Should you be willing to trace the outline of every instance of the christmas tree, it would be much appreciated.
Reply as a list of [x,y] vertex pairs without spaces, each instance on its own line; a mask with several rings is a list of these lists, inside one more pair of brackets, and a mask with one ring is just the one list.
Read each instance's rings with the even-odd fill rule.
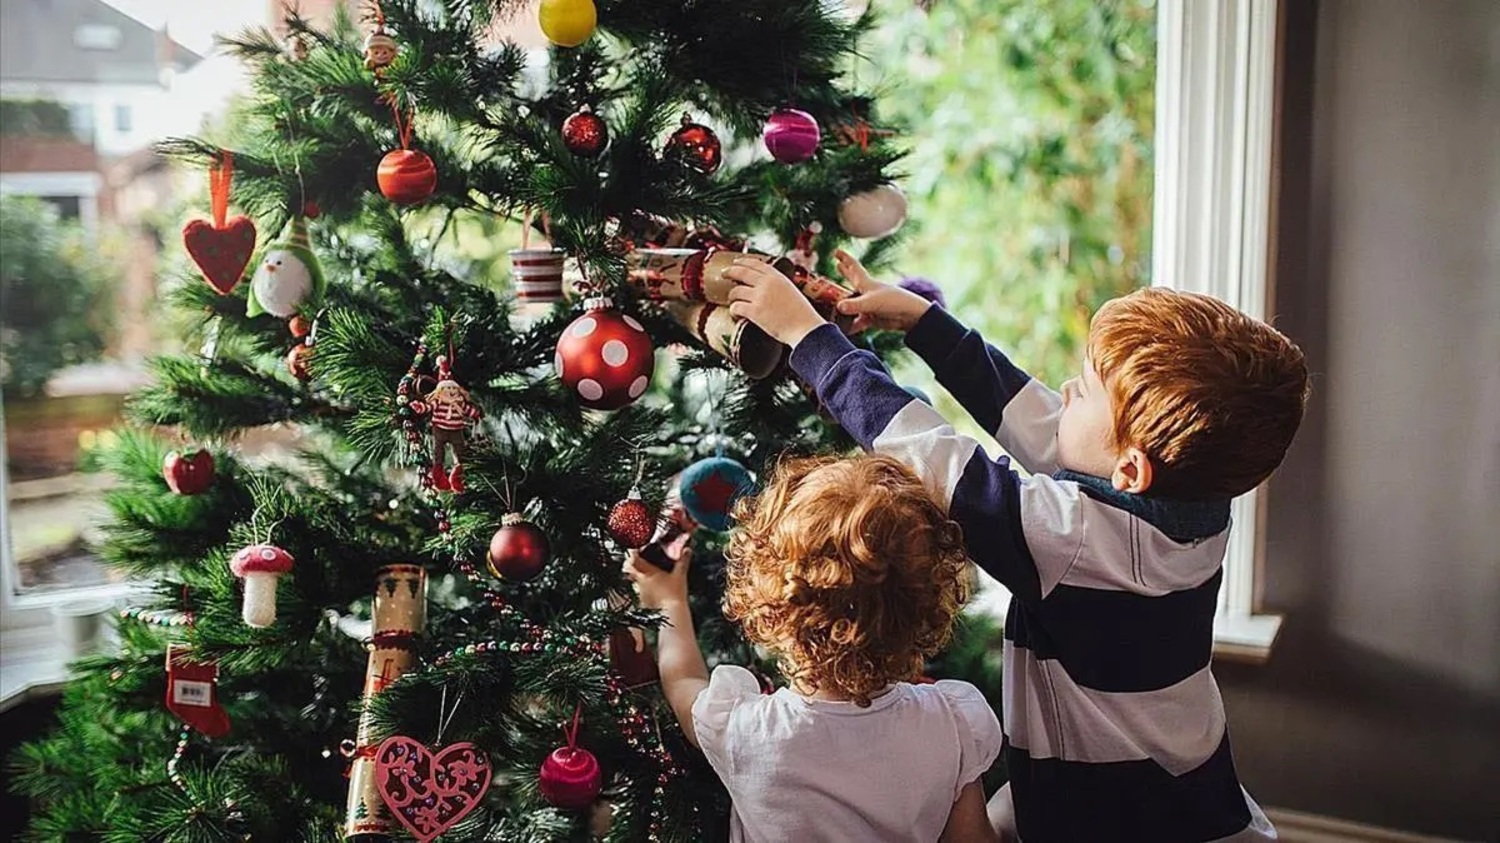
[[[620,566],[626,550],[693,531],[695,608],[709,660],[754,665],[772,682],[776,675],[719,615],[718,579],[728,508],[778,454],[850,447],[784,369],[785,350],[723,308],[723,261],[747,253],[774,260],[823,306],[848,292],[828,279],[833,248],[856,242],[867,263],[880,265],[905,210],[894,180],[899,138],[879,127],[872,98],[845,80],[869,20],[816,0],[543,0],[540,23],[554,45],[540,70],[523,49],[491,37],[496,21],[525,9],[517,2],[386,0],[322,29],[290,12],[284,37],[254,30],[223,42],[253,68],[254,90],[221,137],[172,140],[161,151],[211,175],[212,213],[183,230],[192,262],[171,294],[189,329],[189,353],[157,359],[153,384],[131,402],[135,427],[94,460],[117,477],[104,558],[154,590],[120,621],[121,651],[79,662],[55,731],[12,759],[15,786],[36,799],[33,838],[126,841],[417,839],[484,840],[714,840],[726,836],[726,796],[662,704],[638,645],[658,618],[635,607]],[[269,429],[297,431],[295,459],[252,457],[245,445]],[[476,230],[515,246],[499,274],[475,251]],[[900,341],[876,334],[857,341],[888,354]]]

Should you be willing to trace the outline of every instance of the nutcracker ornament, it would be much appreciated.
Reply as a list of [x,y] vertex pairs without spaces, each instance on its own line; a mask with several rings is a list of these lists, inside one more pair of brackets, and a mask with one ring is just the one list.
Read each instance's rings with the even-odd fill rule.
[[367,70],[371,71],[379,80],[383,75],[384,69],[393,64],[399,50],[399,43],[380,26],[366,38],[364,45],[364,64]]
[[305,306],[315,306],[322,298],[326,289],[326,282],[319,263],[311,248],[305,221],[302,216],[296,216],[290,221],[287,238],[268,247],[253,277],[246,312],[247,316],[252,317],[267,313],[280,318],[290,318]]
[[[465,490],[462,462],[467,450],[467,430],[482,415],[478,405],[473,402],[468,391],[453,378],[447,357],[439,355],[436,360],[438,382],[433,389],[408,405],[410,412],[417,417],[428,416],[433,449],[429,476],[424,481],[424,485],[437,490],[461,493]],[[447,466],[447,454],[451,451],[453,458],[451,470]]]

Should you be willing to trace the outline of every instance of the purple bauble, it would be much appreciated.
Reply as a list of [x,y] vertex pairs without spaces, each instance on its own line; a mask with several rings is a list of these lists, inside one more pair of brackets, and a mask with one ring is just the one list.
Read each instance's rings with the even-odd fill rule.
[[928,279],[920,277],[904,277],[899,283],[900,287],[916,294],[940,307],[946,308],[945,297],[940,287],[934,282]]
[[794,109],[780,109],[773,113],[767,122],[763,136],[767,148],[775,159],[781,163],[792,164],[805,161],[813,156],[819,144],[821,133],[816,121],[809,113]]

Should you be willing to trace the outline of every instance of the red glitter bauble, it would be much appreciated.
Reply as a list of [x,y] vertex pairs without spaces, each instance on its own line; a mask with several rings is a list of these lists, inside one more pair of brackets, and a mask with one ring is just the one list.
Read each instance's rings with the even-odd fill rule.
[[524,582],[536,577],[545,566],[550,554],[550,546],[547,537],[540,529],[517,514],[511,513],[502,518],[502,526],[491,539],[488,555],[488,565],[492,574],[500,579]]
[[430,157],[418,150],[398,149],[388,153],[382,158],[377,171],[377,180],[382,194],[396,204],[407,205],[418,203],[428,198],[435,189],[437,176],[435,166]]
[[585,312],[564,329],[556,347],[555,362],[556,372],[566,387],[578,397],[582,405],[591,409],[614,410],[626,406],[645,393],[654,370],[654,353],[650,337],[638,321],[614,308],[612,301],[604,296],[585,301]]
[[630,495],[613,506],[608,516],[607,529],[610,536],[621,545],[630,549],[639,549],[645,546],[651,539],[655,529],[655,519],[642,499],[638,490],[632,490]]
[[705,174],[711,174],[717,170],[722,162],[722,149],[720,141],[716,134],[706,126],[694,122],[690,116],[684,115],[680,128],[671,135],[664,151],[666,157],[680,161],[687,166]]
[[581,748],[560,747],[550,754],[541,767],[539,775],[539,788],[544,798],[551,804],[560,808],[577,810],[588,807],[598,798],[602,784],[602,776],[597,760],[591,752]]
[[584,157],[592,157],[598,155],[608,143],[608,130],[604,120],[590,110],[587,105],[564,120],[561,132],[565,147],[573,154]]

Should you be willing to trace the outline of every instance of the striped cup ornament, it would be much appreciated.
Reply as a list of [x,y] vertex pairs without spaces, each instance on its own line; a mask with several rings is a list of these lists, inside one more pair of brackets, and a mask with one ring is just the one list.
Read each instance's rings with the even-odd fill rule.
[[510,250],[509,254],[512,266],[512,280],[517,300],[524,303],[556,303],[564,300],[563,290],[564,250],[550,248],[522,248]]

